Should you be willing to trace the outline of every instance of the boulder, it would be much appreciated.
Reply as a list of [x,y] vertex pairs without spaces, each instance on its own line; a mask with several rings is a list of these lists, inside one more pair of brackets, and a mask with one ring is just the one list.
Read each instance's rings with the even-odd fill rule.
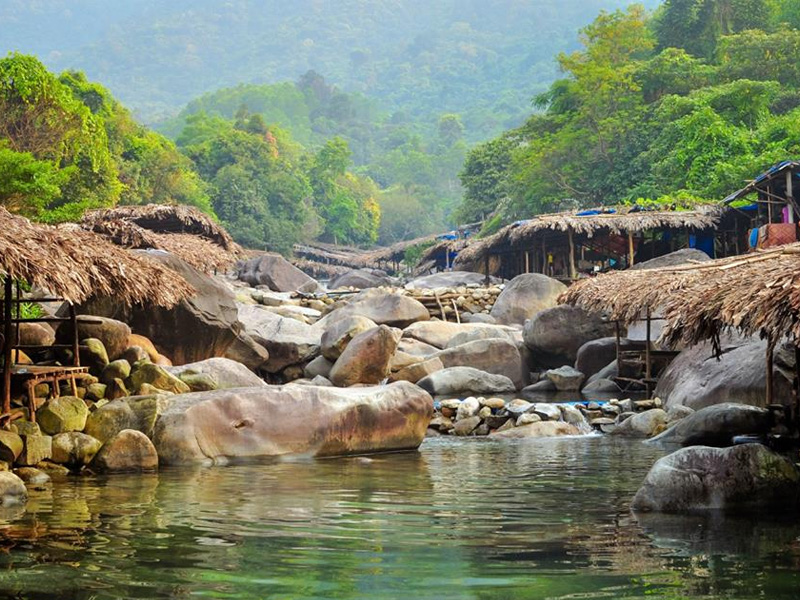
[[142,335],[131,333],[128,339],[128,347],[138,347],[144,350],[147,354],[151,361],[155,362],[158,359],[159,353],[152,341],[148,338]]
[[699,446],[682,449],[658,460],[650,470],[632,502],[632,508],[637,511],[682,512],[711,509],[724,510],[733,510],[774,508],[786,511],[796,507],[800,498],[800,474],[791,461],[759,444],[745,444],[723,449]]
[[712,259],[704,252],[700,250],[692,248],[685,248],[662,256],[634,264],[631,268],[632,270],[647,269],[651,269],[676,266],[692,262],[706,262]]
[[[479,323],[471,324],[433,320],[431,321],[414,323],[403,330],[403,337],[417,340],[440,349],[445,349],[450,346],[451,340],[458,337],[465,342],[481,339],[498,338],[503,337],[509,341],[515,341],[511,328]],[[465,338],[470,335],[470,339]]]
[[384,286],[391,286],[393,282],[386,272],[378,269],[363,268],[349,271],[333,279],[328,285],[328,289],[333,290],[349,288],[362,289],[372,288]]
[[52,440],[52,461],[58,464],[62,464],[72,468],[79,468],[89,464],[102,445],[102,442],[93,437],[78,431],[72,431],[55,435]]
[[232,343],[226,350],[223,357],[242,364],[252,371],[256,372],[263,367],[269,359],[269,351],[253,339],[250,335],[243,331],[240,331]]
[[99,339],[93,338],[86,338],[80,341],[79,352],[81,365],[87,366],[93,369],[95,372],[102,371],[109,362],[108,354],[103,344]]
[[569,305],[560,305],[540,311],[526,323],[523,332],[524,342],[531,351],[537,364],[555,367],[566,364],[575,364],[578,351],[586,342],[613,335],[615,331],[614,324],[603,320],[600,315]]
[[515,383],[506,376],[492,374],[470,367],[460,366],[442,369],[431,374],[418,381],[417,385],[434,395],[454,395],[462,393],[489,394],[509,393],[515,391]]
[[201,462],[216,462],[239,458],[273,457],[286,455],[331,456],[417,448],[422,441],[433,413],[432,397],[418,387],[406,382],[398,382],[386,386],[342,389],[338,388],[292,385],[214,391],[173,397],[168,407],[158,420],[153,438],[161,464]]
[[[168,309],[150,305],[130,307],[112,298],[96,298],[79,308],[81,312],[116,318],[130,325],[131,329],[151,340],[161,354],[168,356],[174,364],[184,364],[222,355],[233,342],[241,326],[238,322],[234,295],[228,287],[173,255],[161,250],[136,251],[142,253],[149,259],[156,260],[179,274],[197,291],[195,295]],[[120,352],[129,346],[127,338]],[[109,348],[110,359],[117,358]]]
[[320,286],[316,281],[278,254],[265,254],[244,262],[239,266],[238,278],[252,286],[265,285],[272,291],[281,292],[315,292],[320,290]]
[[38,423],[42,431],[51,435],[75,431],[82,431],[85,427],[89,412],[87,405],[81,398],[70,396],[62,396],[50,400],[43,405],[36,413]]
[[[125,322],[104,316],[99,316],[82,314],[78,316],[78,337],[80,341],[90,337],[101,341],[110,360],[114,360],[120,357],[128,346],[128,339],[131,333],[131,328]],[[56,336],[59,343],[67,344],[72,343],[72,328],[67,324],[59,327]],[[103,315],[99,311],[96,315]]]
[[[486,282],[486,276],[479,273],[468,271],[445,271],[415,278],[405,285],[405,289],[425,289],[452,288],[464,286],[483,286]],[[489,283],[494,284],[500,283],[501,280],[495,277],[490,277]]]
[[616,397],[622,391],[619,385],[612,380],[603,378],[598,378],[582,387],[582,394],[587,397],[596,396],[612,396]]
[[461,314],[461,319],[462,323],[467,323],[476,324],[480,323],[487,324],[497,324],[497,320],[489,314],[483,313],[470,313],[466,312]]
[[144,348],[137,346],[130,346],[122,353],[121,359],[127,361],[128,364],[131,365],[142,360],[152,360],[149,354]]
[[402,337],[398,345],[398,351],[424,358],[429,358],[435,356],[440,349],[424,342],[408,337]]
[[469,366],[493,374],[505,376],[513,382],[516,389],[520,389],[524,387],[528,373],[527,365],[524,365],[517,346],[506,339],[498,339],[480,339],[441,351],[437,356],[445,368],[464,366]]
[[39,433],[25,433],[20,434],[23,444],[23,448],[21,453],[17,458],[16,463],[23,466],[31,466],[36,465],[42,461],[50,459],[52,455],[52,438],[47,435],[43,435]]
[[54,344],[56,338],[55,333],[52,327],[45,323],[19,323],[19,345],[50,346]]
[[580,435],[581,433],[576,426],[560,421],[538,421],[503,431],[498,431],[491,435],[496,438],[513,439],[528,438],[551,437],[573,435]]
[[27,503],[28,493],[26,487],[22,479],[10,471],[2,471],[0,474],[0,507],[13,506]]
[[148,384],[158,389],[178,394],[186,393],[190,391],[190,387],[173,374],[166,370],[169,367],[161,367],[152,363],[138,363],[130,376],[132,386],[134,390],[139,391],[144,384]]
[[123,430],[136,428],[139,419],[130,404],[121,398],[110,402],[95,410],[89,415],[84,432],[103,443],[110,439]]
[[400,337],[399,332],[385,325],[381,325],[370,330],[360,333],[353,338],[336,361],[331,369],[329,378],[335,386],[346,387],[359,383],[376,384],[380,383],[388,377],[390,370],[390,363]]
[[328,322],[345,316],[356,315],[368,318],[379,325],[383,324],[402,329],[418,321],[426,321],[430,319],[429,313],[425,306],[413,298],[379,290],[366,290],[354,296],[346,305],[335,310],[318,323],[327,326]]
[[481,418],[478,416],[472,416],[470,417],[466,417],[456,422],[452,430],[453,434],[459,436],[466,436],[471,434],[481,423]]
[[562,413],[558,405],[548,403],[540,402],[533,405],[532,410],[533,413],[538,415],[543,420],[561,420],[562,416]]
[[[710,343],[702,343],[682,351],[670,364],[661,376],[656,387],[655,395],[663,399],[667,408],[677,404],[684,405],[696,410],[719,403],[728,402],[756,405],[763,404],[766,392],[766,371],[765,367],[766,341],[749,338],[727,338],[722,340],[722,354],[719,359],[715,357]],[[776,398],[791,398],[791,386],[776,368],[774,378]]]
[[205,374],[213,378],[217,384],[217,389],[240,387],[254,387],[267,385],[263,380],[243,365],[233,360],[222,357],[216,357],[176,367],[164,367],[165,371],[180,378],[181,374],[187,372]]
[[23,440],[16,432],[0,429],[0,460],[1,460],[10,464],[14,463],[23,451]]
[[158,456],[155,447],[149,438],[139,431],[128,429],[121,431],[104,444],[91,462],[91,468],[99,472],[136,472],[157,470],[158,465]]
[[545,372],[545,378],[553,383],[557,391],[579,391],[584,379],[584,374],[569,366],[566,365],[559,368],[549,370]]
[[621,422],[614,430],[611,434],[619,436],[634,438],[651,438],[661,433],[667,428],[668,422],[668,417],[666,411],[658,408],[654,408],[643,412],[635,414]]
[[109,363],[103,370],[100,376],[100,381],[107,385],[117,379],[125,380],[131,375],[131,364],[125,359],[118,359]]
[[408,381],[412,383],[417,383],[422,379],[444,368],[442,361],[437,357],[427,359],[423,359],[405,367],[395,372],[391,373],[390,377],[390,381]]
[[731,445],[733,436],[748,434],[762,434],[767,432],[772,424],[772,418],[768,410],[752,406],[734,403],[723,403],[703,408],[685,417],[672,427],[653,439],[652,441],[679,444],[685,446],[695,445],[724,446]]
[[327,378],[330,374],[333,364],[332,362],[323,356],[318,356],[307,364],[304,368],[304,376],[310,379],[320,376]]
[[194,372],[190,370],[182,371],[177,377],[188,386],[190,391],[193,392],[208,391],[218,389],[218,384],[216,380],[212,375],[205,373]]
[[504,326],[481,326],[477,327],[471,327],[465,328],[448,340],[444,347],[446,349],[452,348],[475,341],[493,339],[499,339],[509,341],[515,344],[516,340],[513,332],[508,328]]
[[495,318],[497,323],[508,325],[522,325],[541,311],[556,306],[558,297],[567,289],[565,285],[556,280],[541,274],[532,273],[519,275],[506,284],[504,289],[498,297],[490,312],[491,316]]
[[42,490],[47,488],[52,483],[51,478],[48,474],[41,470],[30,466],[25,466],[13,470],[13,472],[25,483],[27,487],[38,490]]
[[[608,365],[616,360],[616,341],[615,337],[606,337],[598,339],[591,340],[581,345],[577,352],[575,364],[575,369],[583,373],[587,378],[587,380],[591,380],[592,376],[606,368]],[[623,351],[644,348],[643,343],[631,341],[626,338],[621,338],[620,343],[620,349]]]
[[239,317],[245,328],[247,335],[269,351],[269,360],[261,367],[269,373],[278,373],[288,366],[300,364],[306,362],[315,356],[319,351],[321,340],[321,329],[300,322],[294,319],[283,317],[256,306],[239,305]]
[[599,380],[612,380],[619,375],[616,359],[614,360],[593,375],[588,378],[586,382],[587,384],[591,384]]
[[344,315],[329,322],[321,336],[321,352],[324,357],[333,362],[337,360],[351,340],[356,336],[363,332],[376,328],[377,324],[368,318],[357,315]]
[[557,389],[554,383],[548,379],[544,379],[533,384],[524,387],[520,392],[521,397],[527,400],[538,400],[550,397],[557,393]]

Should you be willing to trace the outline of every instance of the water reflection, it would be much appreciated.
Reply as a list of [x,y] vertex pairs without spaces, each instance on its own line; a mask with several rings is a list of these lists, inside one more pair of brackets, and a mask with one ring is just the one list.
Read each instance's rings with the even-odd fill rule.
[[0,590],[24,598],[64,597],[83,598],[142,598],[202,596],[248,598],[536,598],[700,597],[721,593],[730,598],[755,598],[747,582],[755,582],[773,598],[795,598],[799,584],[800,528],[797,524],[758,520],[732,521],[714,516],[687,518],[634,517],[628,510],[629,500],[650,465],[664,450],[635,443],[588,435],[580,438],[510,441],[433,439],[426,442],[420,452],[351,459],[242,465],[194,470],[166,470],[157,475],[74,478],[32,495],[27,510],[0,514]]

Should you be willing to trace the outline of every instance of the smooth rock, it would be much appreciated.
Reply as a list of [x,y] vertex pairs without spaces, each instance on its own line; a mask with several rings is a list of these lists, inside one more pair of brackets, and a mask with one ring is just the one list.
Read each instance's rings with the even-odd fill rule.
[[[484,286],[486,279],[485,275],[470,271],[445,271],[418,277],[405,284],[405,288],[410,290],[417,289],[453,288],[470,285]],[[495,277],[490,277],[490,283],[495,284],[499,283],[501,280]]]
[[312,380],[314,377],[321,376],[327,378],[329,377],[333,364],[332,362],[323,356],[318,356],[308,363],[304,368],[304,376]]
[[26,487],[22,479],[10,471],[0,471],[0,506],[4,507],[9,506],[21,505],[27,503],[28,493]]
[[447,341],[445,349],[454,348],[474,341],[494,339],[499,339],[514,343],[516,339],[508,328],[499,326],[495,327],[490,327],[482,326],[480,327],[471,327],[466,330],[456,334]]
[[697,446],[682,449],[658,460],[651,469],[633,500],[632,509],[639,511],[681,512],[712,509],[731,510],[751,510],[772,507],[785,511],[797,506],[800,495],[800,474],[791,461],[759,444],[744,444],[725,449]]
[[275,292],[316,292],[321,288],[316,281],[278,254],[264,254],[244,262],[240,267],[237,274],[239,279],[253,286],[264,285]]
[[255,387],[260,386],[265,387],[267,384],[244,365],[228,358],[220,357],[215,357],[176,367],[163,367],[166,371],[180,378],[181,373],[188,371],[195,373],[206,374],[213,378],[217,383],[217,389],[223,389],[241,387]]
[[433,357],[426,360],[422,359],[391,374],[390,381],[408,381],[412,383],[416,383],[422,379],[445,368],[439,357]]
[[77,431],[70,431],[53,436],[52,443],[52,461],[58,464],[62,464],[74,468],[79,468],[90,463],[102,445],[102,442],[91,436]]
[[[486,331],[496,333],[499,328],[493,325],[479,324],[458,323],[434,320],[413,323],[404,329],[403,338],[412,338],[439,349],[447,348],[451,340],[461,335],[475,335],[475,332]],[[504,328],[500,330],[505,332],[508,339],[512,339],[508,329]]]
[[91,462],[91,468],[99,472],[135,472],[156,470],[158,466],[158,457],[155,447],[148,437],[139,431],[127,429],[121,431],[105,443]]
[[223,357],[244,365],[252,371],[257,372],[263,367],[270,357],[268,350],[256,341],[246,331],[239,331],[231,344],[223,353]]
[[239,318],[244,325],[247,333],[258,343],[267,349],[269,353],[269,359],[261,368],[270,373],[278,373],[288,366],[305,363],[315,356],[319,351],[321,340],[322,330],[318,327],[314,327],[301,323],[295,319],[285,318],[256,306],[239,305]]
[[635,414],[620,423],[613,433],[618,436],[637,438],[650,438],[662,432],[667,428],[668,418],[667,413],[662,409],[655,408],[644,412]]
[[604,379],[597,379],[590,383],[587,383],[582,389],[582,393],[586,396],[591,396],[596,395],[601,396],[618,395],[622,391],[618,384],[609,379]]
[[506,284],[504,289],[498,297],[489,314],[499,323],[507,325],[522,325],[541,311],[556,306],[558,297],[567,289],[565,285],[542,274],[531,273],[519,275]]
[[4,461],[10,464],[14,463],[23,450],[23,441],[18,433],[8,430],[0,429],[0,460]]
[[[131,333],[131,327],[125,322],[104,316],[96,316],[102,313],[84,315],[78,315],[78,340],[84,340],[88,338],[100,340],[104,347],[110,360],[114,360],[120,357],[128,346],[128,339]],[[56,333],[57,342],[67,344],[72,343],[72,331],[70,326],[61,326]]]
[[23,466],[33,466],[44,460],[50,459],[52,455],[52,438],[47,435],[43,435],[39,433],[33,434],[24,434],[20,435],[23,443],[23,449],[16,461],[17,464]]
[[336,361],[353,338],[363,332],[368,331],[377,327],[376,323],[370,319],[357,315],[345,315],[330,322],[322,334],[320,348],[323,356],[332,362]]
[[152,360],[149,354],[144,348],[137,346],[130,346],[122,353],[121,359],[123,359],[130,365],[142,360]]
[[435,355],[439,352],[439,348],[412,338],[402,337],[398,345],[398,350],[411,355],[425,358],[429,358]]
[[585,377],[584,374],[576,370],[572,367],[566,365],[556,369],[552,369],[545,372],[545,377],[553,383],[558,391],[579,391]]
[[[143,349],[146,353],[149,359],[154,362],[158,359],[159,353],[152,341],[145,336],[134,333],[131,333],[128,338],[128,347],[137,347]],[[137,361],[128,361],[132,364]]]
[[515,423],[517,427],[539,422],[543,420],[539,414],[533,413],[524,413],[517,418]]
[[328,289],[333,290],[350,288],[363,289],[392,285],[392,280],[385,271],[377,269],[364,268],[362,269],[355,269],[341,275],[332,280],[328,285]]
[[533,404],[522,399],[514,399],[506,404],[505,409],[507,412],[515,416],[519,416],[520,415],[528,412],[533,409],[534,405]]
[[445,368],[466,366],[478,369],[492,374],[504,376],[513,381],[516,390],[524,387],[528,370],[521,357],[516,345],[506,339],[480,339],[441,351],[437,356],[442,362]]
[[480,404],[475,397],[468,397],[459,404],[456,414],[456,421],[476,416],[480,408]]
[[49,400],[36,413],[38,424],[43,432],[52,435],[73,431],[83,431],[89,414],[89,410],[85,402],[79,398],[71,396],[63,396]]
[[504,376],[491,374],[469,367],[450,367],[433,373],[417,382],[418,386],[435,395],[448,395],[469,392],[480,394],[510,393],[516,389],[512,380]]
[[178,394],[187,393],[190,391],[190,387],[185,383],[164,368],[152,363],[139,363],[133,371],[130,378],[134,389],[139,391],[143,384],[148,384],[158,389],[167,391]]
[[527,438],[550,437],[573,435],[579,435],[580,431],[574,426],[564,422],[558,421],[541,421],[539,422],[531,423],[521,427],[516,427],[502,431],[498,430],[492,436],[502,438]]
[[79,353],[81,364],[92,368],[96,372],[101,371],[109,362],[108,354],[103,343],[99,339],[93,338],[86,338],[81,340],[79,348]]
[[656,437],[651,441],[679,444],[684,446],[697,445],[722,446],[731,445],[733,436],[748,434],[762,434],[768,432],[772,424],[772,418],[769,411],[758,407],[734,403],[723,403],[703,408],[686,417],[664,432]]
[[329,378],[335,386],[345,387],[359,383],[377,384],[388,378],[390,371],[390,363],[400,337],[400,333],[385,325],[380,326],[356,335],[350,342],[336,361],[331,369]]
[[456,421],[452,431],[456,436],[466,436],[471,434],[481,423],[481,418],[477,416],[472,416]]
[[528,410],[540,416],[542,420],[560,420],[562,415],[561,411],[558,406],[554,404],[542,403],[541,402],[534,405]]
[[380,325],[382,324],[402,329],[418,321],[426,321],[430,319],[430,314],[423,304],[412,298],[380,290],[370,289],[362,292],[353,297],[348,303],[327,316],[320,322],[327,326],[328,321],[339,317],[354,315],[365,317]]
[[13,473],[19,477],[26,485],[26,487],[39,490],[46,489],[52,482],[51,478],[46,472],[30,466],[21,467],[13,470]]
[[523,339],[532,353],[536,363],[545,366],[555,367],[566,364],[571,365],[575,364],[578,351],[586,342],[614,335],[615,331],[614,324],[603,320],[600,316],[569,305],[560,305],[540,311],[526,323],[523,329]]
[[131,372],[131,365],[126,359],[118,359],[111,362],[104,368],[100,377],[101,382],[107,384],[118,378],[124,380],[128,378]]

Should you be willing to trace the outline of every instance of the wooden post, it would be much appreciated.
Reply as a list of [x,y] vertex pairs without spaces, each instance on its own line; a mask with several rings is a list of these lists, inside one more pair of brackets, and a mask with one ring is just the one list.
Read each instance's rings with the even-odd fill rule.
[[569,255],[569,276],[571,280],[577,279],[577,274],[575,260],[575,249],[573,237],[573,233],[572,228],[568,228]]
[[4,361],[3,384],[3,413],[8,414],[11,409],[11,389],[12,359],[13,334],[12,313],[13,279],[8,273],[5,277],[4,294],[4,321],[3,326],[4,346],[3,351]]
[[525,274],[530,273],[530,253],[527,251],[525,251]]
[[542,239],[542,265],[543,263],[542,273],[549,276],[548,269],[548,257],[546,249],[546,244],[545,237],[543,234]]
[[616,320],[615,323],[616,347],[616,353],[617,369],[619,375],[621,366],[620,364],[621,350],[621,336],[620,325],[619,320]]
[[772,206],[772,201],[771,186],[767,186],[767,205],[768,219],[767,221],[770,225],[772,222],[773,215]]
[[69,306],[69,314],[72,331],[73,366],[80,366],[79,347],[79,337],[77,317],[76,311],[74,305],[70,301]]
[[629,252],[628,261],[628,266],[629,268],[634,265],[634,250],[633,233],[629,231],[628,236],[628,248]]
[[769,340],[766,352],[766,407],[773,403],[773,366],[774,344],[773,340]]
[[796,381],[795,392],[794,415],[794,424],[796,429],[800,430],[800,348],[795,345],[795,375]]
[[490,281],[489,264],[489,254],[488,251],[485,255],[484,261],[485,273],[485,283],[488,287]]
[[645,379],[647,380],[646,385],[648,392],[650,388],[650,380],[652,375],[651,352],[651,315],[649,305],[646,310],[646,335],[645,358]]
[[792,171],[791,169],[788,169],[786,173],[786,190],[788,215],[788,219],[790,223],[794,223],[794,205],[793,194]]

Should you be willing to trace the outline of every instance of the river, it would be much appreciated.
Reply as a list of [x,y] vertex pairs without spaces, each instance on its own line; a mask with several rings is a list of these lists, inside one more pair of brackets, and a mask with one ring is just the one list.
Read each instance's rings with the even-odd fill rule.
[[165,470],[157,475],[120,475],[107,478],[75,477],[33,494],[26,509],[0,513],[0,594],[18,598],[338,598],[592,599],[597,598],[737,598],[796,599],[800,590],[800,522],[771,514],[748,518],[651,516],[640,522],[628,512],[629,501],[651,464],[664,452],[644,444],[598,436],[577,438],[509,441],[439,438],[426,440],[419,452],[335,460],[283,462],[196,469]]

